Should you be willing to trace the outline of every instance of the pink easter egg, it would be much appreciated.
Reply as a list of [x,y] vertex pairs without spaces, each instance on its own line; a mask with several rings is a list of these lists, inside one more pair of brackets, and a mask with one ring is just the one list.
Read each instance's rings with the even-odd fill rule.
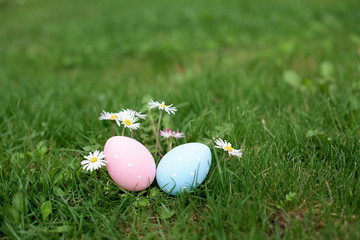
[[153,157],[147,148],[142,144],[134,139],[122,136],[115,136],[108,139],[104,147],[104,151],[107,171],[116,184],[125,189],[131,191],[140,191],[145,189],[150,186],[154,179],[155,178],[156,170],[155,162]]

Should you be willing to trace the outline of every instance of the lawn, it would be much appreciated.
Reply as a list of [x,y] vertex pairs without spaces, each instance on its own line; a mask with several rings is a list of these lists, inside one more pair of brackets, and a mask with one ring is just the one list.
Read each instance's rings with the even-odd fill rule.
[[[360,5],[357,0],[299,0],[247,1],[243,0],[155,1],[90,1],[0,0],[0,150],[0,239],[7,239],[298,239],[360,239],[360,137]],[[100,112],[129,108],[149,114],[147,102],[151,99],[172,104],[178,109],[175,115],[164,115],[160,129],[170,128],[184,132],[186,136],[174,145],[192,142],[206,143],[212,151],[211,173],[197,189],[174,197],[160,190],[156,182],[142,192],[125,191],[112,181],[105,168],[91,172],[84,171],[80,164],[89,150],[103,150],[106,140],[112,136],[112,123],[98,120]],[[155,139],[150,122],[146,119],[134,136],[155,154]],[[214,147],[215,138],[225,139],[244,152],[242,158],[233,157],[227,160],[227,153]],[[166,154],[166,144],[162,141],[162,154]],[[116,134],[121,135],[123,130],[117,127]],[[157,164],[162,158],[155,156]]]

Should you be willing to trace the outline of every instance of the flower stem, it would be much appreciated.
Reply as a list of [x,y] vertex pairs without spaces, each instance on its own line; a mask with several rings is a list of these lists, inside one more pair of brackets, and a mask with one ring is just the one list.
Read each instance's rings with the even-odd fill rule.
[[231,180],[229,175],[229,182],[230,194],[232,194]]
[[150,113],[150,120],[153,127],[154,134],[156,135],[156,129],[153,117],[151,111]]
[[169,145],[169,152],[172,148],[172,140],[170,140]]
[[133,138],[133,131],[134,130],[130,129],[131,134],[131,138]]
[[125,128],[124,126],[122,133],[122,136],[124,136]]
[[160,128],[160,124],[162,116],[162,111],[160,111],[160,114],[158,124],[156,131],[156,140],[155,153],[155,157],[156,157],[158,152],[159,138],[158,139]]
[[113,120],[113,127],[112,136],[115,136],[115,122]]

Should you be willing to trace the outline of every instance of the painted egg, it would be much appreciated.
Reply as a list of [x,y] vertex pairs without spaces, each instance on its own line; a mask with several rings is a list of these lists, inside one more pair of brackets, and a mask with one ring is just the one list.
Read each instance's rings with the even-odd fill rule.
[[206,145],[199,143],[188,143],[179,146],[169,151],[160,161],[157,168],[156,179],[158,184],[161,189],[170,194],[173,195],[179,194],[185,190],[190,191],[202,183],[206,177],[209,171],[211,163],[211,151]]
[[125,189],[131,191],[140,191],[145,189],[151,185],[155,177],[156,171],[155,161],[148,149],[142,144],[134,139],[122,136],[115,136],[108,139],[104,147],[105,160],[107,160],[106,167],[109,174],[116,184]]

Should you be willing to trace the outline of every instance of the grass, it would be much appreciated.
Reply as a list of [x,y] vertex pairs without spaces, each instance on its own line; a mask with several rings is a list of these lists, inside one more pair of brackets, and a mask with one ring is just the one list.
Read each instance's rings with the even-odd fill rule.
[[[133,1],[21,1],[1,0],[0,5],[0,97],[1,103],[0,226],[0,239],[89,239],[155,239],[159,238],[174,239],[360,239],[359,123],[360,96],[360,33],[357,1],[287,1],[275,0],[270,3],[259,1]],[[172,127],[186,132],[186,142],[207,142],[216,137],[222,137],[244,151],[243,159],[224,162],[226,155],[209,144],[213,155],[212,169],[218,166],[213,177],[207,179],[195,192],[172,197],[160,191],[155,181],[147,190],[138,193],[126,192],[110,180],[105,169],[92,173],[84,172],[80,166],[85,146],[101,148],[111,135],[111,125],[97,119],[101,110],[116,111],[126,107],[146,111],[145,103],[150,97],[172,103],[178,108],[176,116],[164,119],[162,127]],[[148,123],[144,123],[137,136],[153,152],[155,143]]]

